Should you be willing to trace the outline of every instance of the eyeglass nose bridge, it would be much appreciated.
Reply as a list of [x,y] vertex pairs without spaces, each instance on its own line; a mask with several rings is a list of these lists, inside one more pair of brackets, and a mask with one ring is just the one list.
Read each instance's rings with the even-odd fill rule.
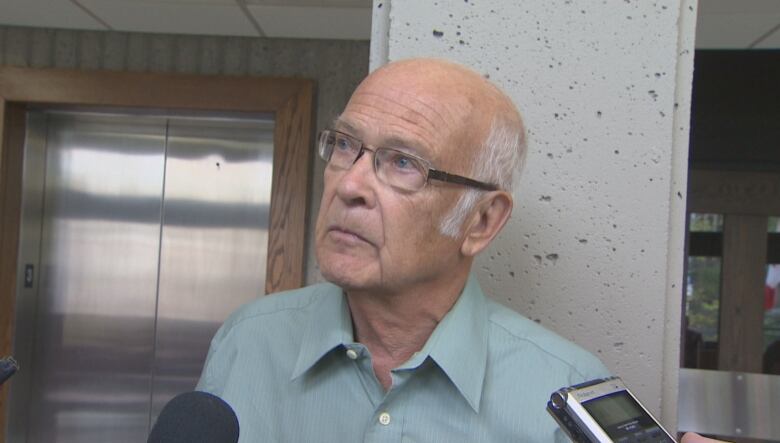
[[368,148],[365,144],[361,144],[360,148],[358,152],[358,153],[353,161],[352,165],[356,164],[357,162],[364,154],[367,151],[371,152],[375,154],[376,152],[373,150]]

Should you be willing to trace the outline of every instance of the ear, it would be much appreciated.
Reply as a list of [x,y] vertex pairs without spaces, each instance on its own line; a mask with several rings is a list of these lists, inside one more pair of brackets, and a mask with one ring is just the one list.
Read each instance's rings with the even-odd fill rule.
[[461,254],[470,257],[474,257],[486,248],[506,223],[512,211],[513,200],[510,194],[505,191],[492,191],[481,199],[469,215],[464,223],[463,240],[461,246]]

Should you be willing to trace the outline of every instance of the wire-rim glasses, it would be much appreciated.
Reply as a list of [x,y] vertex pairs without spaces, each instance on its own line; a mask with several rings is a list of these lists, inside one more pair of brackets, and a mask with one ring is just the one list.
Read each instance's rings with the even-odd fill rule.
[[347,170],[367,151],[374,153],[374,170],[378,178],[385,184],[407,191],[417,191],[425,187],[429,180],[434,180],[466,186],[489,191],[499,190],[496,185],[482,182],[469,178],[431,168],[428,161],[417,156],[394,148],[374,147],[370,148],[360,140],[350,135],[334,130],[326,129],[320,133],[318,141],[318,149],[320,157],[327,162],[329,166],[339,169]]

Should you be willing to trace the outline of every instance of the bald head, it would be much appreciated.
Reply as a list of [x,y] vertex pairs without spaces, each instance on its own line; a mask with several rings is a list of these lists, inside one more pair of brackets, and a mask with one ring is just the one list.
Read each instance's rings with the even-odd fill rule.
[[468,68],[445,60],[429,58],[415,58],[392,62],[372,72],[359,86],[355,92],[356,96],[365,89],[381,90],[391,95],[409,94],[415,96],[422,114],[430,111],[431,124],[446,128],[451,139],[442,141],[449,146],[457,147],[456,151],[447,153],[455,156],[469,164],[473,164],[484,149],[494,127],[498,123],[502,126],[513,128],[521,137],[524,132],[522,120],[519,113],[511,100],[498,88],[478,73]]
[[442,98],[449,96],[462,98],[485,111],[504,112],[511,114],[519,120],[519,116],[510,99],[499,89],[478,73],[466,67],[445,60],[430,58],[416,58],[402,60],[390,63],[376,70],[367,77],[363,83],[379,81],[402,82],[405,87],[418,92],[438,95]]
[[[405,103],[400,122],[385,121],[386,126],[405,126],[404,122],[415,122],[415,138],[428,141],[428,151],[435,154],[430,158],[440,168],[445,160],[450,162],[445,165],[453,172],[466,175],[480,181],[494,184],[506,191],[511,191],[525,156],[525,131],[521,116],[510,98],[497,87],[475,71],[460,65],[440,59],[417,58],[392,62],[374,71],[358,86],[347,107],[358,108],[370,98],[373,104],[393,108],[396,103]],[[467,189],[448,213],[441,219],[440,232],[450,237],[460,236],[466,218],[474,208],[481,195],[479,190]],[[437,151],[431,147],[438,146],[444,147]]]

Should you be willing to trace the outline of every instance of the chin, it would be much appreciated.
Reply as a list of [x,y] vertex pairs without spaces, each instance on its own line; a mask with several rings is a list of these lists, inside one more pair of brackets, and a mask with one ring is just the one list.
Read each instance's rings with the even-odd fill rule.
[[380,275],[377,259],[364,251],[344,250],[326,243],[317,245],[316,257],[320,267],[320,272],[326,280],[345,289],[357,289],[371,286],[372,281],[379,280],[375,277]]
[[[379,279],[375,278],[369,273],[365,272],[366,264],[352,266],[343,264],[338,264],[331,262],[325,266],[321,265],[320,272],[327,281],[340,287],[345,290],[363,290],[376,287]],[[364,272],[357,272],[362,269]]]
[[323,277],[329,282],[340,287],[346,291],[351,290],[364,289],[367,285],[355,276],[344,273],[337,273],[329,272],[325,270],[321,270]]

